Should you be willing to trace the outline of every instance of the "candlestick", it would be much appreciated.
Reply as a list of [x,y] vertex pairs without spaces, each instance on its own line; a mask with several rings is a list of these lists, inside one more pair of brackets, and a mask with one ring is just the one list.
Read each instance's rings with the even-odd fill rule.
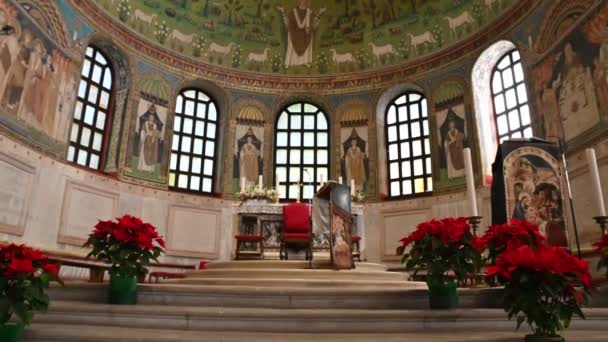
[[470,226],[471,226],[474,235],[477,235],[477,229],[478,229],[482,219],[482,216],[470,216],[472,217],[468,217],[468,221]]
[[339,184],[342,184],[343,182],[343,177],[339,176],[338,181]]
[[245,177],[241,177],[240,182],[240,190],[243,191],[245,190]]
[[351,196],[355,196],[355,180],[353,179],[352,178],[350,183],[351,191]]
[[605,233],[606,235],[606,230],[608,227],[608,216],[598,216],[593,218],[600,226],[602,233],[602,238]]
[[263,187],[263,175],[259,175],[258,186],[259,189],[262,189]]
[[592,147],[586,150],[586,155],[591,175],[592,187],[594,192],[596,209],[599,218],[607,215],[606,214],[601,184],[595,151]]
[[472,217],[478,216],[476,197],[474,181],[473,169],[472,164],[471,152],[470,148],[464,148],[463,151],[466,181],[467,195],[467,199],[469,204],[470,212]]

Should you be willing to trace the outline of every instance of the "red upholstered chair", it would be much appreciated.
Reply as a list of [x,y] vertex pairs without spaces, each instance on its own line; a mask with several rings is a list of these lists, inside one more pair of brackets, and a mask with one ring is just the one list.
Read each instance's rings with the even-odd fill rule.
[[[241,217],[241,226],[239,230],[239,234],[235,236],[237,242],[236,247],[236,260],[242,259],[242,254],[246,254],[249,256],[254,255],[263,258],[264,250],[264,238],[263,233],[258,221],[257,217],[249,216]],[[259,253],[244,253],[243,248],[245,248],[247,244],[259,245]]]
[[357,235],[353,235],[351,238],[352,244],[352,251],[353,261],[356,257],[360,263],[361,261],[361,257],[360,259],[361,254],[360,247],[361,236]]
[[280,250],[280,259],[288,259],[288,247],[296,245],[306,248],[306,260],[312,260],[312,243],[313,239],[311,219],[311,212],[309,204],[299,203],[292,203],[284,206],[283,209],[283,232],[281,237]]

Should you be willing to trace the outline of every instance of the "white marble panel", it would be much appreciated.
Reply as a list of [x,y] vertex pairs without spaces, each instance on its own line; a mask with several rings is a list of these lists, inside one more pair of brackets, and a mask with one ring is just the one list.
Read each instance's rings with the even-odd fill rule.
[[383,221],[384,221],[382,238],[381,242],[382,244],[381,249],[385,258],[390,259],[396,258],[395,249],[400,246],[400,239],[410,234],[416,227],[416,225],[429,219],[429,210],[415,210],[415,211],[383,213]]
[[167,254],[174,256],[209,258],[215,259],[219,257],[219,248],[221,235],[220,230],[222,211],[218,210],[199,209],[199,208],[174,205],[169,208],[168,230],[167,235]]
[[113,219],[118,215],[117,211],[119,194],[95,188],[83,184],[67,181],[61,219],[59,237],[59,242],[64,243],[78,245],[83,244],[98,220],[108,220]]
[[23,235],[27,216],[32,188],[35,172],[35,168],[28,165],[3,153],[0,153],[0,232],[18,235]]

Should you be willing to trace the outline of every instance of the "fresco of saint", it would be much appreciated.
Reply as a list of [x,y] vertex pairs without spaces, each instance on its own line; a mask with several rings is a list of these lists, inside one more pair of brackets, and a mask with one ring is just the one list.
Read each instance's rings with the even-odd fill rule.
[[255,184],[258,180],[259,164],[260,152],[258,148],[253,144],[253,139],[251,135],[247,137],[246,142],[241,148],[239,153],[240,169],[240,177],[245,178],[246,184],[250,185]]
[[346,153],[345,159],[346,163],[346,171],[348,184],[350,184],[351,180],[355,180],[355,187],[357,190],[361,190],[366,180],[365,169],[365,162],[366,154],[358,147],[356,139],[351,139],[349,148]]
[[156,108],[155,105],[151,105],[147,111],[139,117],[139,122],[140,126],[139,131],[139,159],[137,168],[141,171],[154,172],[156,165],[160,164],[159,155],[159,148],[161,140],[161,133],[163,124],[156,112]]
[[305,66],[311,65],[313,60],[313,39],[314,33],[319,26],[320,16],[327,10],[323,7],[318,14],[313,13],[310,0],[296,0],[293,10],[286,13],[283,6],[276,7],[282,15],[287,35],[287,47],[285,61],[285,67],[288,68],[292,66],[304,65]]

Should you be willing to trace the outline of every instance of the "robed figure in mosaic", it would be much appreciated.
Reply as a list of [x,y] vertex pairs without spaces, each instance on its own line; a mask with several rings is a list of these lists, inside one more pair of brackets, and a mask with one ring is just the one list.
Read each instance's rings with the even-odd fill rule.
[[296,5],[292,11],[285,11],[283,6],[276,7],[282,15],[287,34],[287,47],[285,61],[285,67],[288,68],[292,66],[304,65],[305,66],[311,65],[313,60],[313,41],[314,31],[318,28],[320,20],[320,16],[327,10],[323,7],[318,14],[315,14],[311,8],[311,0],[295,0]]

